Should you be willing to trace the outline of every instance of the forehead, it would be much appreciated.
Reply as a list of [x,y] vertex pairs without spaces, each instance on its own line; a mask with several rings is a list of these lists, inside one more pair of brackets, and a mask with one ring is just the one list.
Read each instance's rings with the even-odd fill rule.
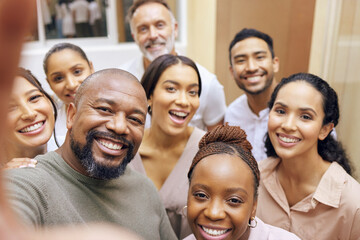
[[117,105],[127,105],[128,107],[132,107],[143,108],[146,113],[146,96],[144,90],[140,84],[140,83],[134,80],[129,80],[126,76],[122,76],[110,74],[106,74],[97,77],[87,86],[79,103],[87,101],[95,101],[99,99],[105,99],[113,101]]
[[319,111],[323,112],[323,99],[321,93],[310,84],[304,81],[294,81],[296,82],[291,82],[283,86],[279,91],[276,98],[275,102],[280,101],[290,106],[306,107],[310,107]]
[[151,2],[150,3],[146,3],[137,8],[133,15],[132,22],[133,24],[138,25],[146,23],[153,21],[163,20],[164,21],[170,22],[171,18],[169,10],[163,5],[159,3]]
[[18,94],[29,91],[30,90],[34,89],[38,89],[37,87],[32,84],[27,80],[24,78],[20,76],[16,76],[15,79],[12,90],[12,94]]
[[223,182],[230,187],[240,187],[248,189],[253,189],[254,182],[253,181],[253,175],[251,170],[249,166],[238,156],[226,154],[214,154],[216,155],[211,155],[204,158],[198,163],[194,170],[192,181],[192,183],[198,181],[204,181],[209,183],[218,184]]
[[232,56],[239,54],[250,54],[248,55],[258,52],[265,52],[270,53],[269,47],[265,41],[259,38],[255,37],[249,37],[251,38],[247,38],[238,42],[233,46],[231,50]]
[[58,68],[60,68],[78,63],[88,64],[87,63],[87,62],[81,55],[81,54],[74,50],[70,49],[64,49],[60,51],[53,53],[48,59],[47,67],[49,72],[54,69],[55,70]]
[[179,63],[174,65],[173,65],[164,70],[159,79],[159,83],[168,80],[175,80],[179,82],[180,83],[186,83],[193,84],[193,82],[194,82],[198,83],[199,81],[196,71],[191,67],[187,65]]

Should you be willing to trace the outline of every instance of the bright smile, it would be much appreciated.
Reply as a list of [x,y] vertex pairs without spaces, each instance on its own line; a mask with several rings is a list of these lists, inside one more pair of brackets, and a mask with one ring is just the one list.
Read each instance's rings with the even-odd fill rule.
[[117,156],[122,154],[124,152],[121,150],[128,148],[128,146],[120,142],[115,141],[110,139],[102,138],[96,138],[96,142],[97,142],[101,150],[107,154]]
[[170,118],[174,123],[179,124],[183,124],[186,120],[189,115],[189,112],[179,111],[174,110],[170,110],[169,112]]
[[286,147],[290,147],[296,144],[301,141],[301,139],[293,136],[283,134],[279,133],[278,132],[277,136],[279,140],[280,144]]
[[211,228],[200,225],[199,226],[201,235],[207,240],[221,240],[226,238],[230,234],[231,228],[221,228],[223,229],[215,228]]
[[23,128],[18,131],[19,132],[26,135],[31,135],[36,134],[42,131],[44,127],[45,121],[46,120],[42,121],[41,121],[31,125],[29,125]]

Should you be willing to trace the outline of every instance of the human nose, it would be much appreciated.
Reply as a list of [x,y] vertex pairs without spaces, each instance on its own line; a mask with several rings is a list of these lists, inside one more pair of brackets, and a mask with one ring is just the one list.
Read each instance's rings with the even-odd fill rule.
[[158,33],[157,29],[153,26],[151,26],[150,29],[149,34],[150,34],[149,36],[151,40],[154,40],[158,38]]
[[258,65],[255,59],[251,58],[249,58],[248,62],[247,60],[246,70],[252,72],[256,71],[258,69]]
[[22,110],[21,119],[24,120],[34,120],[36,118],[37,114],[35,110],[30,106],[26,104],[24,104],[23,106],[22,104],[21,112]]
[[204,214],[206,217],[214,221],[224,219],[226,216],[223,205],[220,200],[211,200],[207,208],[205,209]]
[[185,91],[180,91],[176,99],[176,104],[180,105],[184,107],[187,107],[189,104],[189,102],[187,94]]
[[284,119],[284,120],[282,124],[282,128],[287,131],[292,131],[296,130],[296,125],[295,116],[291,115],[290,115],[288,116]]
[[78,87],[80,84],[80,82],[75,78],[77,77],[71,77],[71,76],[67,78],[66,86],[66,90],[67,89],[71,91],[75,91]]
[[128,122],[127,121],[125,113],[121,112],[119,112],[112,116],[110,120],[107,122],[106,126],[107,128],[115,133],[120,135],[125,134],[129,134]]

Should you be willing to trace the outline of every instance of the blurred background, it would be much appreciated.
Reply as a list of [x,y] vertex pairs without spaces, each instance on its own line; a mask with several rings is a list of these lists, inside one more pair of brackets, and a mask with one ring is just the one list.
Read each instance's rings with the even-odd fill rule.
[[[360,88],[360,0],[273,0],[167,0],[179,23],[179,34],[176,44],[177,51],[195,60],[217,75],[225,90],[227,104],[229,104],[242,93],[235,83],[229,72],[228,46],[235,34],[243,28],[255,28],[268,34],[273,38],[275,54],[280,58],[280,70],[276,76],[277,80],[298,72],[309,72],[324,78],[338,92],[341,114],[340,122],[336,130],[356,169],[355,177],[360,180],[360,129],[355,124],[360,121],[360,95],[356,93]],[[126,12],[133,0],[93,0],[88,2],[94,6],[94,19],[85,34],[68,33],[67,25],[69,20],[68,9],[73,0],[37,0],[37,24],[32,34],[27,37],[27,41],[22,52],[22,59],[20,65],[29,69],[38,77],[47,91],[51,92],[46,82],[42,67],[42,61],[46,52],[55,44],[64,41],[76,44],[84,49],[96,70],[112,67],[118,67],[127,60],[141,54],[131,37],[129,26],[125,20]]]

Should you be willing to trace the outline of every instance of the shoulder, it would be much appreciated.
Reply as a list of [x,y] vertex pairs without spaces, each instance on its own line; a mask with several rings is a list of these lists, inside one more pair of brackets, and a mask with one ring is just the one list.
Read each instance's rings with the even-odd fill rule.
[[191,138],[189,139],[193,138],[198,142],[206,133],[207,132],[203,130],[196,127],[194,127],[194,129],[191,135]]
[[281,228],[280,228],[266,224],[260,219],[256,217],[257,225],[255,228],[252,228],[250,233],[249,240],[296,240],[300,240],[300,238],[296,236],[296,235]]
[[217,86],[218,87],[223,87],[219,82],[215,74],[214,74],[209,71],[204,67],[201,65],[197,63],[196,64],[196,65],[199,71],[201,79],[201,83],[203,84],[206,89],[207,85],[209,87]]
[[38,162],[35,168],[26,168],[10,169],[5,172],[5,176],[9,184],[14,184],[19,186],[21,185],[26,188],[25,186],[28,185],[32,186],[32,188],[42,188],[49,184],[49,181],[51,181],[56,171],[53,166],[56,157],[53,152],[49,152],[49,153],[42,155],[37,156],[36,159]]
[[130,167],[127,167],[127,168],[124,175],[120,176],[121,179],[122,177],[122,182],[128,187],[133,189],[137,191],[134,192],[141,192],[152,195],[153,194],[157,195],[157,191],[154,185],[150,179],[144,175],[135,170]]
[[192,234],[183,239],[184,240],[196,240],[195,236]]
[[275,171],[276,166],[280,163],[280,159],[272,157],[269,157],[259,162],[258,163],[259,170],[262,178],[269,174],[270,174],[274,171]]
[[226,114],[235,113],[237,113],[242,114],[237,110],[245,109],[245,108],[247,105],[247,98],[245,94],[243,94],[237,98],[232,102],[229,105],[226,111]]

